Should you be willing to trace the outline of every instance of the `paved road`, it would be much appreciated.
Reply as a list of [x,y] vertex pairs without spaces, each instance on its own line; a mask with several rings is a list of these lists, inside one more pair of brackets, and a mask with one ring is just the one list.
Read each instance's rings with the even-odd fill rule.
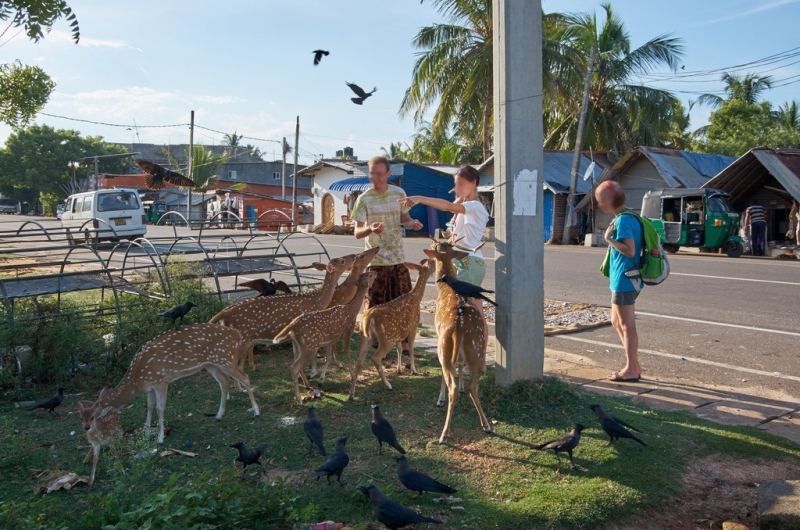
[[[800,398],[800,263],[765,259],[741,259],[694,254],[680,254],[671,257],[672,274],[666,282],[659,286],[646,288],[637,303],[642,363],[649,374],[700,384],[713,384],[737,387],[756,387]],[[598,272],[604,251],[600,249],[552,246],[545,250],[545,295],[549,298],[573,302],[586,302],[608,306],[610,297],[606,280]],[[618,338],[611,328],[606,327],[567,336],[547,337],[547,347],[587,358],[603,366],[623,366],[623,357]],[[350,236],[318,236],[332,257],[360,251],[364,245]],[[428,248],[428,239],[406,239],[407,260],[412,261],[423,259],[422,249]],[[293,252],[318,252],[317,243],[310,239],[299,239],[290,247]],[[494,288],[493,245],[489,244],[483,249],[490,262],[484,287]],[[150,227],[148,238],[172,234],[172,227]],[[213,231],[209,241],[234,232],[230,231]],[[432,282],[428,288],[428,297],[433,297]]]

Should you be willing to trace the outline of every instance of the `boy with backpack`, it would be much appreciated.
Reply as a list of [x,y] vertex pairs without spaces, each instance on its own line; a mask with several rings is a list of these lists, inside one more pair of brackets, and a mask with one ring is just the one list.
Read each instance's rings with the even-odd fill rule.
[[638,337],[635,319],[635,301],[643,286],[642,278],[629,276],[628,271],[638,269],[644,241],[644,227],[636,215],[622,215],[625,208],[625,194],[617,181],[605,181],[598,186],[595,193],[599,208],[606,213],[612,213],[616,216],[605,232],[605,239],[609,245],[609,251],[601,271],[609,277],[612,303],[611,320],[613,326],[618,333],[625,349],[627,362],[623,369],[610,375],[608,380],[618,382],[639,382],[642,371],[638,358]]

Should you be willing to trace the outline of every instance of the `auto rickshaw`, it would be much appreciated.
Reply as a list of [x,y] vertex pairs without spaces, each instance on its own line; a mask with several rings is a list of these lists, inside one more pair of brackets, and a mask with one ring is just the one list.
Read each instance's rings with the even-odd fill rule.
[[739,235],[740,221],[739,215],[732,207],[729,201],[730,195],[721,190],[700,188],[694,189],[669,188],[648,191],[643,198],[641,215],[651,220],[660,234],[665,251],[675,253],[681,246],[714,249],[722,248],[729,257],[740,257],[744,250],[744,243]]

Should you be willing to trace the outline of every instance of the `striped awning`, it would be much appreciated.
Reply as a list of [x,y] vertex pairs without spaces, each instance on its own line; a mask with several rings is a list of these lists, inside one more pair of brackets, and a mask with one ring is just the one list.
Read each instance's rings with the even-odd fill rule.
[[[332,191],[346,192],[359,191],[367,191],[371,186],[369,179],[369,177],[358,177],[356,178],[351,178],[338,181],[330,185],[329,189]],[[393,174],[389,179],[390,181],[399,179],[400,177]]]

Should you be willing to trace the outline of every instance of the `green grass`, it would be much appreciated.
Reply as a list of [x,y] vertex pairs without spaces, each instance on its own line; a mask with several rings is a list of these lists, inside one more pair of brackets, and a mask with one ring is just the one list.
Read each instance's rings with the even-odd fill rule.
[[[624,400],[592,395],[556,379],[517,384],[506,390],[494,386],[492,370],[481,382],[483,405],[495,429],[494,435],[484,435],[468,395],[462,395],[457,404],[449,446],[437,444],[447,410],[435,406],[441,378],[436,358],[429,353],[417,362],[419,376],[389,374],[395,391],[385,391],[374,370],[368,370],[354,402],[348,402],[349,378],[342,370],[329,371],[321,399],[312,401],[325,428],[326,447],[331,452],[335,439],[349,433],[348,451],[352,461],[343,476],[346,488],[316,480],[313,471],[325,458],[307,453],[308,445],[302,429],[305,410],[295,406],[289,377],[290,347],[280,347],[256,357],[258,370],[250,374],[262,416],[253,420],[245,393],[232,393],[224,419],[219,423],[203,414],[217,411],[220,389],[205,372],[170,385],[165,420],[172,430],[164,446],[199,452],[197,459],[178,456],[121,457],[125,472],[121,473],[107,449],[102,452],[95,485],[39,497],[32,494],[37,482],[30,469],[66,470],[88,475],[90,464],[81,464],[88,447],[83,438],[73,396],[66,400],[62,419],[20,410],[10,403],[0,404],[0,503],[0,525],[13,523],[24,528],[100,528],[104,523],[134,529],[150,519],[152,528],[179,527],[177,522],[195,527],[289,528],[294,517],[306,522],[335,520],[362,529],[373,520],[367,499],[355,489],[356,484],[374,482],[398,502],[447,521],[447,528],[594,528],[635,514],[644,507],[661,505],[680,491],[681,476],[694,459],[709,455],[754,460],[800,461],[800,446],[753,428],[729,427],[701,420],[688,413],[655,411]],[[464,511],[433,502],[434,495],[399,494],[391,448],[378,455],[378,444],[370,431],[370,407],[378,403],[394,427],[412,465],[458,489]],[[624,440],[610,448],[588,405],[596,402],[641,429],[648,448]],[[241,482],[231,463],[236,451],[226,446],[240,439],[249,445],[267,444],[270,480],[259,485],[254,468]],[[574,472],[563,459],[560,471],[554,454],[531,451],[531,446],[567,432],[576,421],[589,426],[575,455],[579,470]],[[142,426],[147,403],[143,396],[121,414],[125,427]],[[148,451],[156,446],[142,433],[131,440],[137,451]],[[85,397],[95,397],[97,385]]]

